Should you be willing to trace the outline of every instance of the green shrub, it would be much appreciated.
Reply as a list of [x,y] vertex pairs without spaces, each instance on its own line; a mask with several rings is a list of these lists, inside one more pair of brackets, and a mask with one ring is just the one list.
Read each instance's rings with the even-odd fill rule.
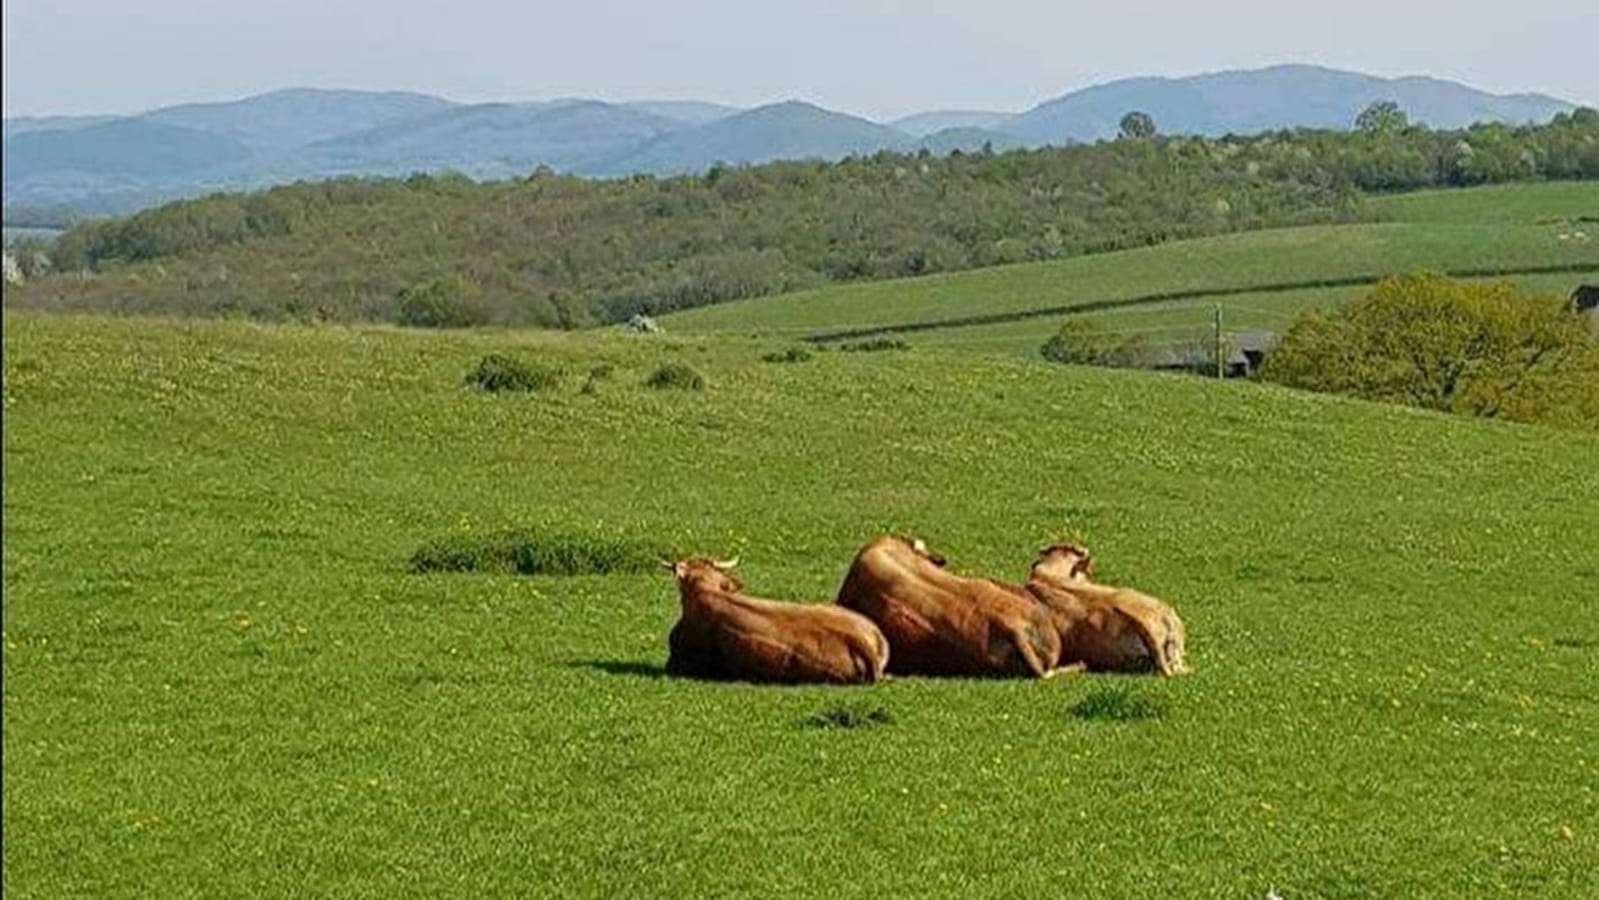
[[903,340],[886,337],[839,344],[838,349],[843,352],[869,352],[902,351],[909,350],[912,346]]
[[1065,364],[1071,364],[1128,367],[1147,365],[1150,360],[1150,352],[1144,337],[1138,334],[1125,336],[1106,330],[1083,318],[1072,318],[1066,320],[1055,334],[1040,347],[1039,353],[1045,360]]
[[1127,721],[1164,718],[1165,707],[1153,699],[1137,694],[1126,688],[1109,688],[1095,691],[1070,707],[1069,712],[1073,717],[1090,720]]
[[614,371],[614,366],[609,363],[602,363],[591,367],[580,390],[584,394],[593,394],[597,392],[600,383],[609,379]]
[[865,708],[841,704],[835,704],[806,717],[802,723],[805,727],[820,729],[851,729],[893,724],[894,720],[892,714],[880,707]]
[[515,391],[538,391],[552,389],[558,386],[560,381],[560,371],[544,365],[532,364],[499,354],[489,354],[481,359],[477,366],[467,375],[465,381],[469,385],[488,392]]
[[644,573],[655,571],[662,554],[659,548],[643,543],[534,529],[517,529],[478,535],[454,535],[427,542],[412,554],[408,567],[413,573],[458,572],[534,575],[570,575]]
[[806,362],[812,359],[812,355],[810,351],[802,347],[794,346],[783,351],[765,354],[761,358],[764,362],[773,363],[797,363]]
[[697,370],[685,363],[677,362],[671,362],[660,365],[645,381],[645,386],[656,389],[701,390],[705,387],[705,379]]
[[471,283],[458,276],[430,281],[400,290],[397,295],[398,303],[396,318],[399,324],[414,327],[439,328],[460,328],[489,323],[492,317],[481,301],[480,291]]
[[1582,317],[1571,311],[1563,298],[1527,295],[1510,283],[1466,283],[1435,275],[1423,274],[1385,280],[1362,299],[1332,314],[1308,313],[1295,322],[1266,361],[1261,377],[1284,385],[1477,416],[1599,428],[1599,344]]

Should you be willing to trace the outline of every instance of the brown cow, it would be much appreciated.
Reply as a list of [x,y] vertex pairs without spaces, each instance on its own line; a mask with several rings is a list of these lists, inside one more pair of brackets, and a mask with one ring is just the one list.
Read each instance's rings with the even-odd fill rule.
[[947,572],[943,558],[929,551],[921,541],[886,535],[871,542],[858,553],[838,594],[838,604],[866,615],[881,628],[892,648],[890,672],[932,675],[1049,677],[1059,655],[1059,638],[1045,609],[1024,593],[1014,592],[987,580],[963,577]]
[[702,678],[785,683],[871,683],[883,677],[889,657],[889,644],[877,627],[864,616],[832,605],[783,603],[753,598],[742,594],[742,583],[727,571],[737,562],[695,557],[667,565],[677,578],[683,614],[670,633],[667,671],[671,674]]
[[1065,544],[1044,548],[1033,567],[1026,589],[1047,607],[1061,637],[1060,664],[1081,664],[1091,671],[1134,672],[1155,670],[1169,677],[1189,672],[1184,658],[1186,629],[1172,608],[1161,601],[1134,590],[1092,583],[1092,559],[1086,548]]

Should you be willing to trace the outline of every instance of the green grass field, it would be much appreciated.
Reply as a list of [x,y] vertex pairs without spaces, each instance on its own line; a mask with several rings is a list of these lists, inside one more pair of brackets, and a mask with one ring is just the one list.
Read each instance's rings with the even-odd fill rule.
[[[841,286],[701,308],[664,318],[668,329],[692,333],[761,334],[794,338],[841,329],[887,326],[984,314],[1013,313],[1192,290],[1261,288],[1236,296],[1161,303],[1191,309],[1190,319],[1207,319],[1216,302],[1267,311],[1265,315],[1239,319],[1246,328],[1267,324],[1304,308],[1342,303],[1368,289],[1362,286],[1281,290],[1269,286],[1419,271],[1510,270],[1569,266],[1570,274],[1512,276],[1530,287],[1568,292],[1574,283],[1599,276],[1599,223],[1573,222],[1583,216],[1599,217],[1599,182],[1570,182],[1427,192],[1372,199],[1373,214],[1386,221],[1360,224],[1265,230],[1043,263],[992,268],[916,279]],[[1011,323],[915,333],[909,340],[1013,351],[1023,347],[1033,351],[1058,325],[1059,315]],[[1126,319],[1123,327],[1140,327],[1138,319]]]
[[[1599,532],[1599,436],[1461,419],[1240,383],[1066,367],[934,349],[760,363],[777,342],[522,333],[434,333],[6,314],[4,321],[4,888],[8,897],[1034,897],[1468,897],[1599,895]],[[1072,535],[1094,546],[1106,577],[1168,598],[1187,620],[1195,674],[1182,680],[1095,676],[1036,683],[903,679],[866,689],[778,688],[673,681],[660,674],[677,598],[665,574],[573,578],[407,574],[406,559],[424,541],[527,525],[742,557],[749,589],[766,597],[828,599],[856,548],[881,530],[911,530],[948,554],[956,568],[1018,578],[1042,541]],[[484,395],[463,389],[462,377],[489,351],[562,365],[569,375],[552,394]],[[709,378],[704,392],[646,391],[645,374],[667,359],[689,361]],[[579,393],[584,371],[602,362],[615,368],[595,393]],[[811,728],[853,714],[872,728]]]

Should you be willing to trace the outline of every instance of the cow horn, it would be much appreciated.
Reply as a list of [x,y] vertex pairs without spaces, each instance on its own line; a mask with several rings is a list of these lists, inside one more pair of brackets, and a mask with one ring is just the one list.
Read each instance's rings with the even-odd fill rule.
[[729,570],[737,566],[740,556],[735,556],[728,560],[712,560],[713,565],[717,568],[724,571]]
[[658,557],[659,564],[665,569],[670,570],[675,572],[676,568],[676,562],[668,559],[665,557]]

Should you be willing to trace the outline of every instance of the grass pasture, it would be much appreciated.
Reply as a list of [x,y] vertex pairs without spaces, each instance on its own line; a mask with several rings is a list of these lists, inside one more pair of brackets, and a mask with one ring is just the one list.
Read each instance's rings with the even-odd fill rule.
[[[762,362],[781,342],[569,334],[445,333],[6,314],[4,322],[4,889],[8,897],[615,897],[1265,897],[1592,897],[1599,893],[1599,533],[1599,436],[1427,414],[1247,384],[1038,364],[927,347],[912,353],[826,353],[782,366]],[[407,560],[429,542],[522,529],[741,556],[749,589],[764,596],[821,601],[833,593],[855,548],[884,529],[923,535],[960,569],[1018,578],[1041,542],[1070,535],[1094,546],[1106,576],[1170,599],[1187,620],[1195,675],[1179,680],[1092,676],[1039,683],[901,679],[867,689],[771,688],[667,680],[660,669],[677,599],[665,575],[411,574]],[[537,362],[562,374],[546,391],[490,394],[463,386],[463,376],[491,352]],[[704,373],[703,391],[650,391],[643,380],[670,361]]]
[[[1102,333],[1143,336],[1151,347],[1212,339],[1214,309],[1222,307],[1224,333],[1260,330],[1282,332],[1303,310],[1335,308],[1367,294],[1372,289],[1368,284],[1338,287],[1256,292],[1241,295],[1191,300],[1177,300],[1076,313],[1071,315],[1095,324]],[[1065,314],[990,324],[944,328],[898,336],[917,347],[928,346],[1036,358],[1041,345],[1068,318]],[[1599,280],[1599,265],[1590,274],[1516,275],[1482,280],[1512,282],[1527,291],[1565,295],[1579,279]]]
[[[1578,281],[1599,279],[1599,224],[1577,221],[1599,217],[1599,182],[1558,182],[1428,192],[1372,198],[1374,222],[1255,231],[1049,262],[990,268],[924,278],[839,286],[699,308],[664,318],[668,329],[691,333],[757,334],[795,339],[842,330],[942,321],[976,315],[1003,315],[1193,291],[1237,291],[1226,296],[1179,298],[1100,312],[1095,315],[1141,314],[1152,308],[1191,310],[1188,319],[1207,319],[1215,304],[1238,306],[1241,328],[1279,323],[1303,308],[1342,303],[1366,291],[1369,285],[1281,287],[1427,270],[1454,272],[1523,272],[1507,277],[1529,286],[1566,293]],[[912,332],[906,339],[918,344],[941,343],[1002,352],[1034,351],[1059,324],[1059,313],[1007,322]],[[1141,328],[1137,318],[1127,318],[1125,328]],[[1554,267],[1567,270],[1557,274],[1533,272]]]

